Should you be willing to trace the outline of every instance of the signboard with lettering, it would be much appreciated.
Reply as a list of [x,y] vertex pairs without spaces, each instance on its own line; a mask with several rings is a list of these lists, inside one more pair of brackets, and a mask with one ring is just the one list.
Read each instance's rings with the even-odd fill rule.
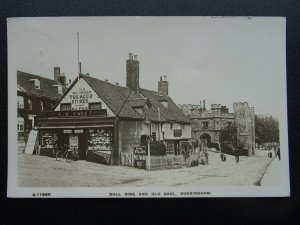
[[134,167],[142,169],[146,169],[146,148],[145,146],[141,146],[139,147],[135,147],[134,150]]
[[29,134],[28,139],[26,146],[25,153],[28,154],[33,154],[37,139],[37,135],[38,131],[36,130],[31,130]]
[[98,116],[107,116],[107,110],[105,109],[101,109],[99,110],[83,110],[65,111],[46,111],[41,113],[41,117],[81,117]]
[[86,88],[79,88],[78,90],[74,90],[70,92],[69,97],[71,100],[71,104],[72,110],[83,110],[88,109],[88,104],[90,99],[92,99],[93,95],[91,90],[87,90]]

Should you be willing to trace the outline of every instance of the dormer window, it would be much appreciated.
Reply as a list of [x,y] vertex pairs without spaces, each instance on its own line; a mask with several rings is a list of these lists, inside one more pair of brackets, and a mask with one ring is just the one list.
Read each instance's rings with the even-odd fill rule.
[[144,112],[143,107],[134,107],[134,110],[141,115],[143,115],[143,110]]
[[54,85],[52,86],[56,88],[59,95],[60,95],[64,94],[62,92],[62,86],[58,84],[56,85]]
[[40,90],[41,90],[40,85],[40,81],[37,79],[30,79],[29,81],[33,83],[35,89]]
[[166,108],[168,108],[168,101],[166,100],[160,100],[160,103]]

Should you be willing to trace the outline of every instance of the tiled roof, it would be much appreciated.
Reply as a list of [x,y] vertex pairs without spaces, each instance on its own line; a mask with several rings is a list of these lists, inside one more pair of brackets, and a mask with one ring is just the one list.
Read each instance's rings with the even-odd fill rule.
[[[147,97],[152,105],[155,109],[157,111],[159,106],[161,115],[165,120],[170,121],[182,122],[186,123],[190,123],[190,122],[186,115],[185,116],[182,112],[173,101],[169,96],[163,95],[155,91],[143,89],[141,89],[141,94],[145,97]],[[161,101],[168,101],[168,108],[164,107],[161,103]]]
[[[61,85],[63,93],[67,90],[67,89],[58,82],[47,78],[32,74],[26,73],[21,71],[17,71],[17,84],[26,92],[35,95],[42,96],[54,99],[60,99],[63,95],[59,95],[57,89],[52,85]],[[40,82],[40,90],[35,88],[33,84],[30,80],[31,79],[38,79]]]
[[[165,120],[169,121],[190,123],[189,120],[181,111],[172,100],[170,97],[161,95],[157,92],[144,89],[140,89],[141,93],[139,94],[132,91],[125,105],[124,103],[130,92],[129,88],[116,85],[89,76],[83,75],[82,76],[86,81],[97,93],[115,114],[119,113],[119,117],[135,118],[142,119],[145,117],[134,110],[134,107],[141,107],[145,105],[149,101],[152,106],[148,112],[149,119],[153,121],[158,121],[158,107],[160,108],[161,120]],[[168,108],[166,108],[159,102],[162,100],[168,101]],[[119,112],[122,106],[123,107],[120,113]]]
[[[115,114],[119,114],[120,117],[134,118],[139,119],[143,119],[142,115],[141,115],[137,112],[128,104],[124,104],[128,95],[131,94],[129,95],[131,96],[127,99],[141,98],[142,97],[134,92],[129,93],[131,89],[115,85],[108,82],[97,79],[89,76],[83,75],[82,76],[86,81],[103,100],[108,106]],[[120,113],[120,111],[121,107],[122,109]]]

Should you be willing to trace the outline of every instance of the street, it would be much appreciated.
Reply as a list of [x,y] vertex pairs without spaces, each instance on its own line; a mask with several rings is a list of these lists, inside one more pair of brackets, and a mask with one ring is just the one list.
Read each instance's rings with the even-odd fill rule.
[[18,154],[19,160],[18,164],[19,172],[19,186],[28,187],[85,187],[134,186],[140,187],[145,186],[170,186],[174,187],[181,186],[221,186],[228,185],[232,186],[241,185],[246,186],[259,185],[263,175],[271,162],[271,159],[267,157],[267,151],[261,151],[257,150],[257,155],[252,157],[240,156],[240,163],[236,163],[233,156],[227,155],[227,162],[221,162],[218,153],[209,152],[209,165],[200,165],[196,167],[163,170],[149,171],[123,166],[110,166],[84,161],[84,160],[68,163],[64,161],[58,161],[54,158],[36,155]]

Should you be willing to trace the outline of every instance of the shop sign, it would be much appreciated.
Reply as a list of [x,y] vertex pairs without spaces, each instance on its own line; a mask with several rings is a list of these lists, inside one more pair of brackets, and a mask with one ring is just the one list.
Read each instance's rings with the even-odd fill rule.
[[78,133],[83,133],[83,132],[82,128],[81,130],[76,130],[73,132]]
[[81,88],[78,90],[72,91],[69,96],[70,100],[71,100],[72,108],[75,109],[87,109],[89,101],[93,98],[93,95],[91,90],[86,90],[85,88]]
[[142,169],[146,169],[146,147],[142,146],[138,147],[135,147],[134,150],[134,167]]
[[41,116],[44,117],[73,117],[90,116],[107,116],[107,110],[105,109],[102,109],[98,110],[82,110],[58,111],[54,111],[42,112]]
[[63,133],[72,133],[72,130],[63,130]]

